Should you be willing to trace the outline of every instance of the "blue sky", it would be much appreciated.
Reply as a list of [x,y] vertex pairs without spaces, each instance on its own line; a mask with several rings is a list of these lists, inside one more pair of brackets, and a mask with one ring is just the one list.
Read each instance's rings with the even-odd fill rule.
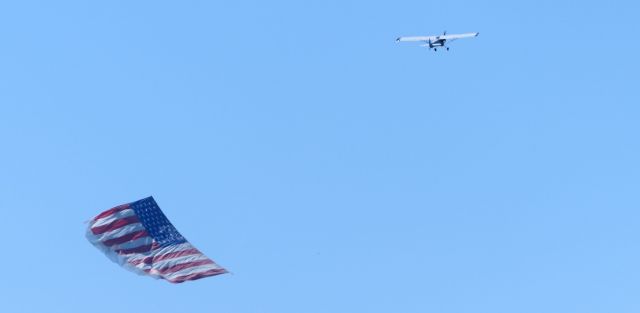
[[[0,209],[3,215],[0,301],[5,312],[113,312],[115,307],[126,311],[297,312],[640,312],[640,252],[638,248],[640,168],[638,75],[640,47],[636,38],[638,4],[632,1],[542,1],[390,1],[381,4],[368,1],[226,1],[108,1],[18,1],[0,3]],[[84,239],[84,222],[104,209],[153,195],[173,223],[198,248],[235,273],[178,285],[137,276],[114,265]],[[436,54],[412,44],[395,44],[396,36],[480,31],[479,38],[454,43],[450,52]]]

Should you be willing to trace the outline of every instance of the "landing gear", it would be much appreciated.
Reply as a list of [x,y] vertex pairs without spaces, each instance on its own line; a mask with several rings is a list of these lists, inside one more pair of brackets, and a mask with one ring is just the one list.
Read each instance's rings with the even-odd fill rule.
[[449,51],[449,47],[446,47],[446,50]]
[[435,49],[433,50],[437,52],[437,48],[433,48]]

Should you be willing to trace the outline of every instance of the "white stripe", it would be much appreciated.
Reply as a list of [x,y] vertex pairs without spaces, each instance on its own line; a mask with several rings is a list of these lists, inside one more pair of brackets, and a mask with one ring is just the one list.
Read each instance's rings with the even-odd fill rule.
[[197,253],[188,255],[157,261],[153,263],[149,264],[143,262],[139,263],[136,267],[143,269],[155,269],[157,270],[167,268],[182,263],[186,263],[201,260],[207,260],[207,257],[201,253]]
[[131,249],[142,246],[149,245],[153,242],[153,238],[147,236],[134,240],[135,241],[130,241],[117,245],[112,246],[109,248],[115,251],[118,250],[124,250]]
[[209,258],[204,255],[200,253],[190,255],[182,256],[159,261],[149,264],[142,262],[134,266],[138,268],[143,269],[153,269],[157,270],[167,268],[176,265],[180,263],[186,263],[195,261],[200,260],[206,260]]
[[140,253],[135,255],[135,257],[129,259],[130,262],[136,262],[140,260],[144,259],[148,257],[155,257],[163,255],[169,253],[192,249],[195,248],[189,243],[184,243],[182,244],[174,245],[161,248],[160,249],[145,253]]
[[189,255],[171,259],[161,261],[153,264],[153,268],[158,270],[162,270],[171,267],[184,263],[188,263],[192,262],[205,260],[209,260],[208,257],[200,253],[197,254]]
[[[198,251],[196,253],[188,255],[157,261],[155,263],[149,264],[140,261],[146,258],[151,257],[150,253],[145,254],[148,256],[141,257],[139,254],[132,255],[132,257],[127,259],[129,265],[141,270],[153,270],[152,275],[160,275],[157,270],[167,268],[178,264],[192,262],[202,260],[206,260],[210,259]],[[152,253],[154,258],[163,256],[169,253],[174,253],[194,249],[194,247],[189,244],[182,244],[173,249],[169,249],[172,247],[166,247],[160,250],[156,250]],[[131,262],[141,262],[135,265]]]
[[[209,258],[199,252],[198,254],[189,255],[165,260],[155,263],[151,264],[147,264],[141,263],[136,267],[143,269],[150,269],[153,271],[160,271],[167,268],[175,266],[180,264],[194,262],[196,261],[209,260]],[[143,268],[139,265],[144,265]]]
[[145,229],[143,225],[140,223],[136,223],[134,224],[126,225],[126,226],[98,235],[95,236],[96,240],[103,242],[112,239],[118,238],[133,232],[139,231]]
[[168,275],[164,275],[164,278],[169,280],[173,280],[182,276],[186,276],[211,270],[218,269],[222,269],[221,267],[216,264],[205,264],[207,265],[198,266],[185,269]]
[[105,225],[107,225],[116,220],[124,218],[135,215],[135,213],[133,209],[125,209],[125,210],[117,212],[114,214],[102,218],[95,221],[91,226],[93,228]]

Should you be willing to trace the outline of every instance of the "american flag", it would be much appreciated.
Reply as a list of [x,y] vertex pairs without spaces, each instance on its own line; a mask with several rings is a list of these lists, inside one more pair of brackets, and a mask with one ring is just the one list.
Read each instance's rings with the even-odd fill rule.
[[160,209],[152,196],[137,201],[117,206],[101,213],[94,218],[90,220],[87,232],[87,237],[92,244],[105,253],[108,257],[122,266],[139,274],[166,280],[173,283],[178,283],[226,273],[226,270],[204,255],[187,241],[170,222]]

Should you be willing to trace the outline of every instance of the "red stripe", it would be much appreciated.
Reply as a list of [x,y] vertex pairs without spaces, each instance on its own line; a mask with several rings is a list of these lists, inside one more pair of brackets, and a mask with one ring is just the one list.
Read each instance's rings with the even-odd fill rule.
[[123,236],[104,241],[102,243],[106,246],[111,246],[131,241],[144,237],[148,236],[148,234],[145,230],[141,230],[141,231],[129,233]]
[[156,262],[168,259],[195,254],[201,254],[198,250],[194,248],[195,249],[191,249],[175,252],[169,253],[157,256],[153,258],[153,262]]
[[114,251],[117,253],[123,255],[137,253],[142,253],[151,251],[154,245],[155,244],[148,244],[150,245],[139,246],[134,248],[128,249],[120,249]]
[[125,218],[116,220],[106,225],[99,226],[97,227],[91,228],[92,233],[96,235],[97,235],[128,225],[139,222],[139,221],[138,217],[134,215],[135,216],[130,216]]
[[137,265],[141,263],[144,263],[149,265],[155,262],[157,262],[168,259],[195,254],[199,254],[200,253],[197,249],[193,248],[195,249],[190,249],[181,251],[168,253],[159,255],[153,257],[149,257],[132,261],[130,264],[135,265]]
[[207,259],[203,260],[185,263],[181,263],[158,271],[162,274],[169,274],[174,273],[188,268],[209,264],[214,264],[213,260]]
[[129,204],[122,204],[124,205],[120,205],[108,210],[101,213],[92,220],[95,220],[106,217],[110,215],[114,214],[118,212],[129,208]]
[[172,283],[180,283],[184,282],[188,280],[194,280],[210,276],[213,276],[228,273],[226,270],[221,268],[222,269],[213,269],[205,272],[195,273],[189,275],[183,276],[178,277],[168,281]]

